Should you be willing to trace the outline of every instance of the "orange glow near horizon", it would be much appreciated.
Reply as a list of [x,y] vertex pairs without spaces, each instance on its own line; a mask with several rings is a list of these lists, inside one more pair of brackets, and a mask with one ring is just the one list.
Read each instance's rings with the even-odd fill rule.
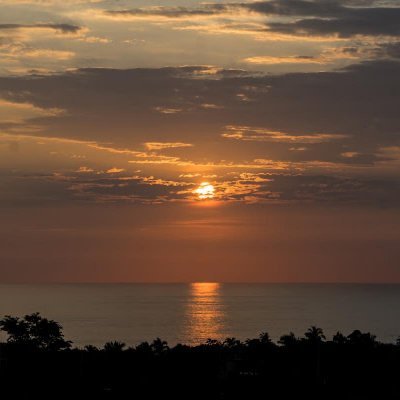
[[199,200],[204,200],[213,199],[215,196],[215,187],[211,184],[208,182],[202,182],[197,189],[196,189],[192,192],[197,195]]

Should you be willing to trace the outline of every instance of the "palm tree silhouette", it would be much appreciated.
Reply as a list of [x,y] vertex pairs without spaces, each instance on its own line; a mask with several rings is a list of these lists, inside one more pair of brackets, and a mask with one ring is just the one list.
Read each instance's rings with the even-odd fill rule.
[[342,334],[341,332],[337,332],[333,337],[332,339],[333,343],[341,345],[346,344],[348,341],[347,337]]
[[298,339],[293,332],[288,333],[290,334],[282,335],[280,338],[278,342],[280,344],[284,346],[285,347],[291,347],[297,344],[299,340]]
[[305,336],[307,341],[311,343],[315,344],[323,342],[326,338],[324,334],[322,329],[315,326],[312,326],[306,331]]
[[135,351],[136,351],[143,354],[150,354],[152,353],[152,349],[150,345],[147,341],[141,343],[135,347]]
[[268,333],[269,332],[262,332],[259,336],[259,340],[261,344],[272,344],[272,341]]
[[326,338],[324,334],[322,329],[315,326],[311,326],[305,333],[306,341],[312,345],[316,349],[315,356],[316,357],[315,362],[315,377],[317,382],[319,382],[321,377],[321,346]]
[[88,352],[96,352],[100,350],[95,346],[93,345],[86,345],[85,347],[84,345],[84,350]]
[[122,342],[116,341],[106,342],[103,349],[107,352],[119,352],[123,351],[126,346],[126,344]]
[[154,354],[159,355],[163,353],[169,349],[168,344],[167,342],[160,339],[161,338],[156,338],[151,344],[150,346]]

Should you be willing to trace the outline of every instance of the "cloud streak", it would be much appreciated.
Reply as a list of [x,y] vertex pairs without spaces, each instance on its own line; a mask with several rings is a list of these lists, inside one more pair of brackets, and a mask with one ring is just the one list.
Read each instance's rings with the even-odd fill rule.
[[[265,31],[282,33],[290,35],[309,36],[324,36],[335,35],[342,38],[347,38],[358,35],[375,36],[399,36],[400,32],[398,21],[400,17],[400,8],[392,6],[377,6],[372,1],[368,4],[358,3],[354,1],[334,0],[327,2],[323,2],[315,0],[273,0],[269,1],[259,1],[244,3],[209,3],[197,8],[179,7],[154,7],[118,10],[105,10],[104,15],[114,18],[138,19],[192,20],[198,18],[224,17],[228,18],[243,17],[244,10],[249,13],[248,19],[251,20],[251,13],[267,17]],[[273,21],[277,16],[289,19],[283,22]],[[223,30],[223,24],[219,27]]]
[[288,133],[268,130],[263,128],[242,126],[226,126],[227,131],[221,135],[224,138],[247,141],[264,142],[268,142],[295,143],[306,143],[311,144],[327,142],[328,141],[342,139],[347,137],[346,135],[334,134],[325,134],[317,133],[302,135],[292,135]]
[[62,24],[41,23],[37,24],[0,24],[0,32],[3,32],[19,30],[28,30],[32,31],[45,30],[55,31],[62,34],[75,34],[79,32],[82,28],[78,26],[69,24]]

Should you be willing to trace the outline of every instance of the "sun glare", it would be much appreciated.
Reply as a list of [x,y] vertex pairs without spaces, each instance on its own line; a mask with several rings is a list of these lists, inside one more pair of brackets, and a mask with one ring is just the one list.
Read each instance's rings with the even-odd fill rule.
[[197,195],[199,199],[203,200],[208,199],[213,199],[215,196],[215,189],[213,185],[208,182],[202,182],[199,186],[198,188],[193,191]]

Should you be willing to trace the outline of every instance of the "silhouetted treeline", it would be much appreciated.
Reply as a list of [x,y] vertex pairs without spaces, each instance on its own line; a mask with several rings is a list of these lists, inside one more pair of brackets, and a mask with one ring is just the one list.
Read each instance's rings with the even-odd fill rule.
[[150,343],[144,342],[135,347],[128,347],[122,342],[108,342],[100,349],[94,346],[87,346],[82,349],[72,347],[72,343],[64,339],[61,326],[57,322],[45,319],[36,313],[23,318],[7,317],[0,320],[0,329],[8,334],[8,342],[0,344],[0,395],[5,399],[186,399],[302,399],[400,399],[400,340],[397,344],[379,343],[374,335],[356,330],[348,335],[338,333],[328,341],[320,328],[312,327],[300,338],[291,333],[282,336],[275,344],[266,333],[262,333],[258,338],[241,341],[231,337],[221,342],[210,338],[203,344],[195,346],[178,345],[171,347],[164,341],[158,338]]

